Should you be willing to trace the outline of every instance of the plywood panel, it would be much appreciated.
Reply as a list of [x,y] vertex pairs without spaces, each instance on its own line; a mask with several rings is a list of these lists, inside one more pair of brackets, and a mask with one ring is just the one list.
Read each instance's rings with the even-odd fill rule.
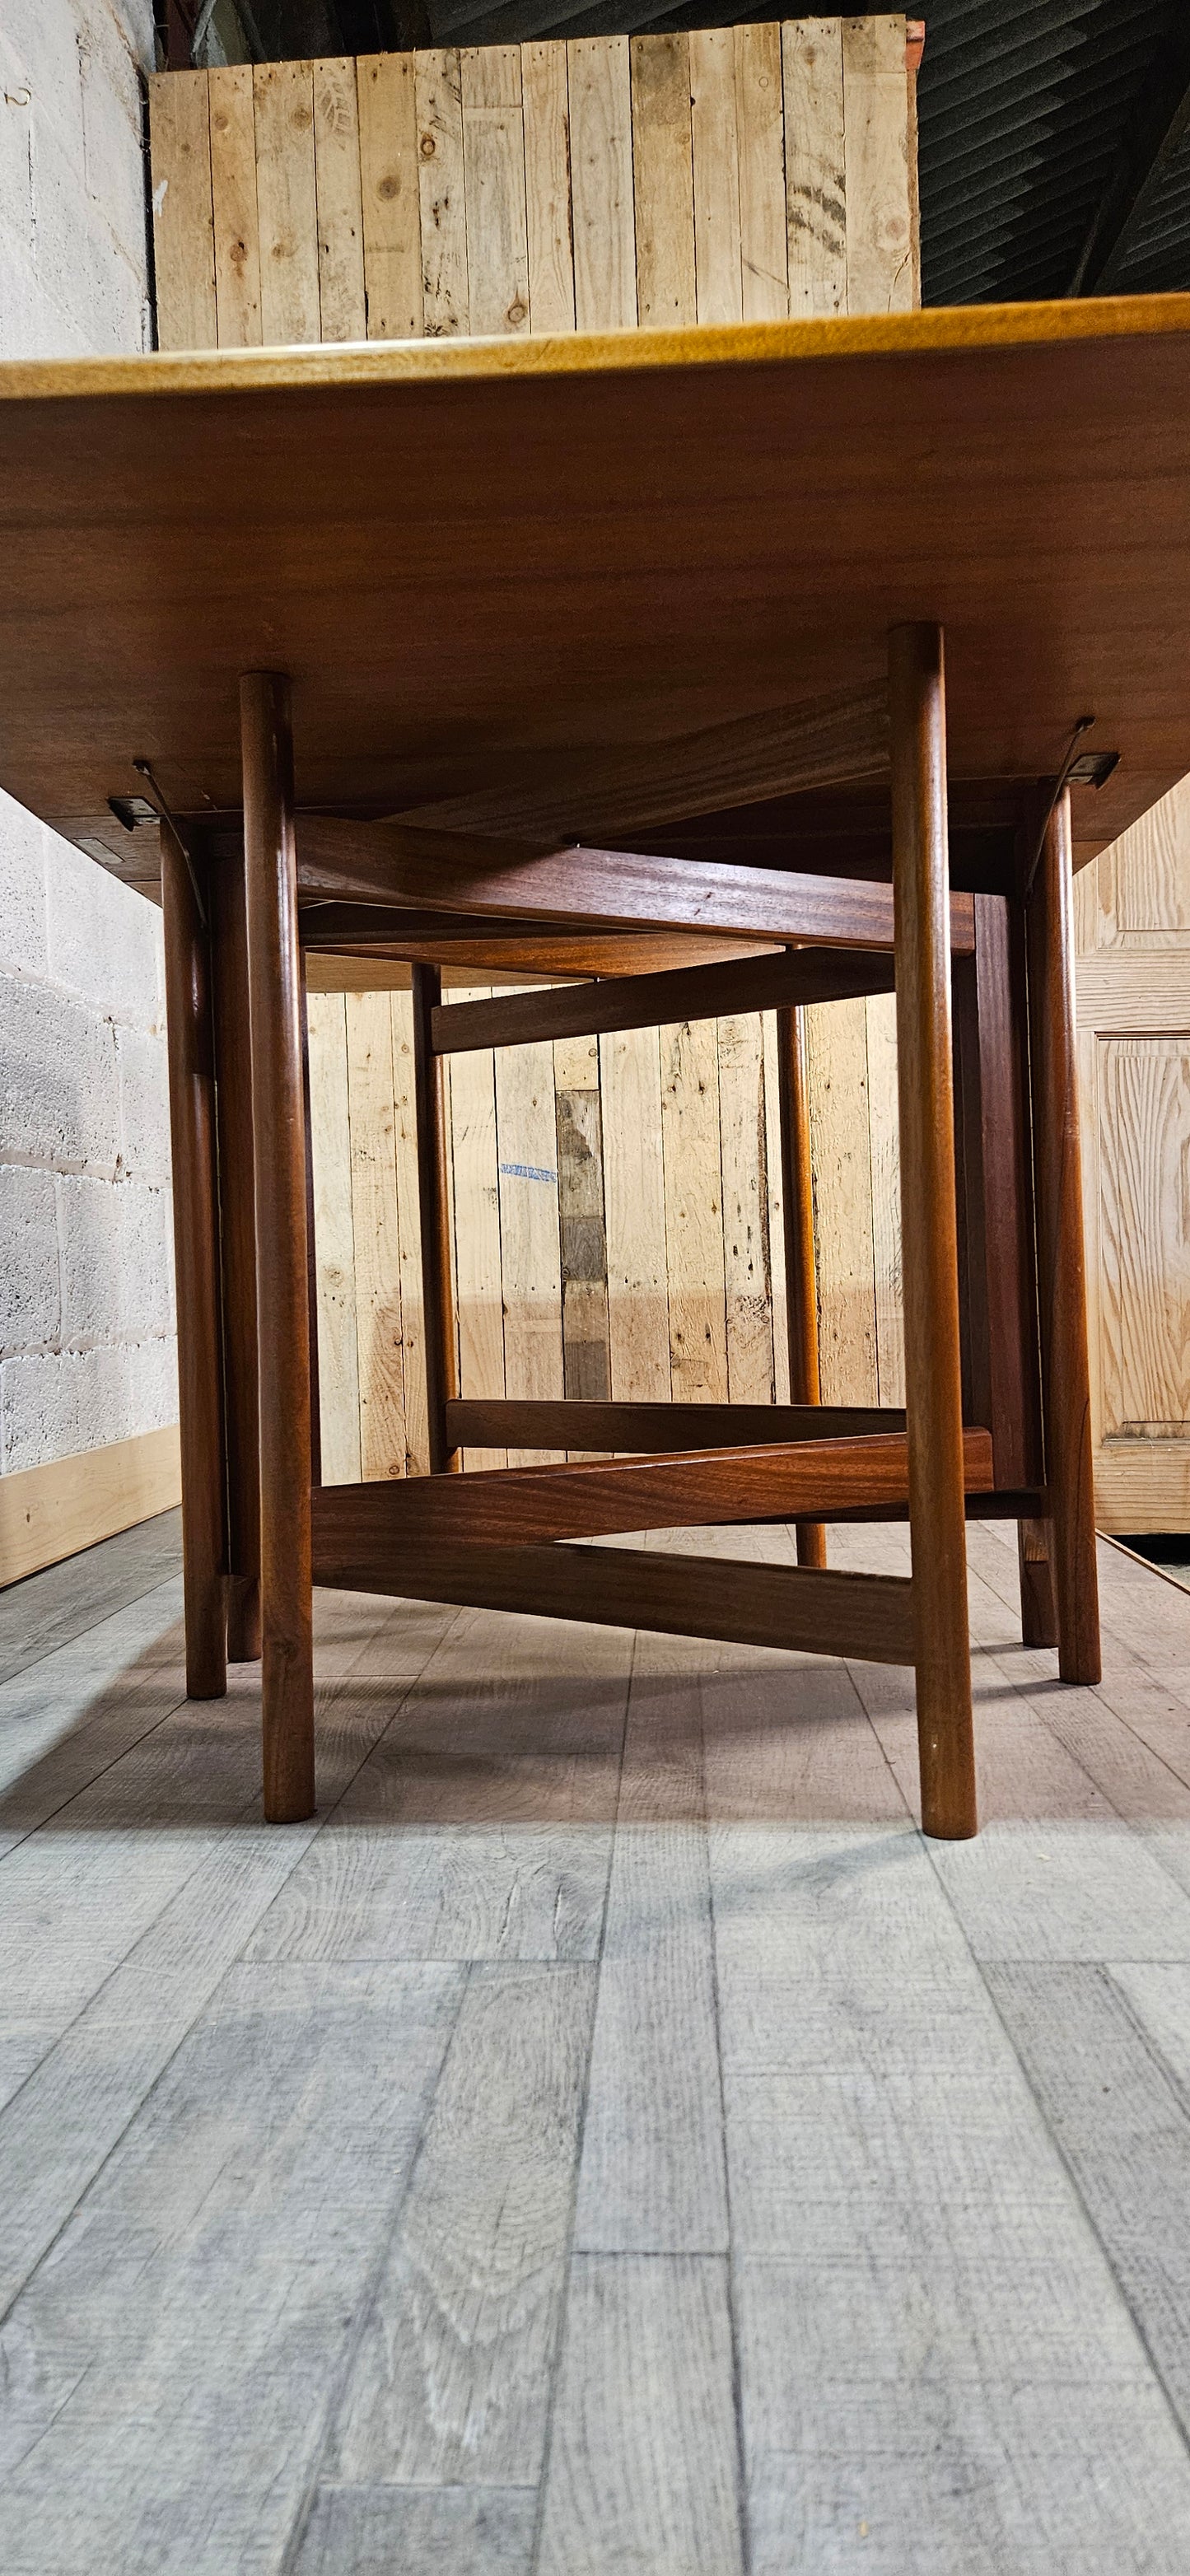
[[314,64],[313,98],[321,334],[324,341],[350,341],[367,337],[367,312],[364,273],[357,82],[355,63],[347,58],[329,58]]
[[684,31],[633,38],[631,46],[632,110],[638,315],[641,327],[686,327],[698,320],[696,300],[689,38]]
[[786,22],[782,28],[789,311],[792,317],[826,315],[848,310],[846,185],[845,181],[841,21],[835,17]]
[[372,339],[417,337],[422,333],[422,279],[414,60],[412,54],[362,56],[357,64],[365,282],[367,301],[367,336]]
[[915,298],[909,175],[904,16],[885,15],[842,20],[847,279],[848,311],[855,313],[909,310]]
[[630,63],[627,37],[581,39],[568,45],[568,81],[571,127],[571,172],[576,318],[579,331],[631,327],[637,324],[636,257],[633,195]]
[[151,117],[151,169],[158,340],[164,350],[204,349],[218,345],[207,72],[196,71],[154,77],[150,83]]
[[354,1260],[360,1427],[361,1473],[366,1481],[405,1473],[405,1406],[397,1188],[391,1005],[387,993],[345,996],[348,1092],[351,1145],[351,1208]]
[[471,331],[479,335],[525,334],[530,329],[525,165],[520,49],[515,46],[468,48],[460,54]]
[[350,1123],[348,1093],[345,997],[308,993],[311,1142],[314,1184],[314,1216],[321,1428],[322,1478],[325,1484],[358,1481],[361,1473],[360,1406],[355,1299],[355,1251],[352,1220]]
[[671,1396],[659,1032],[649,1029],[600,1039],[606,1204],[611,1393],[616,1400],[667,1400]]
[[253,70],[245,65],[212,70],[208,75],[217,335],[219,347],[259,346],[262,334]]
[[257,165],[262,339],[267,346],[318,342],[321,336],[312,64],[299,62],[257,64],[252,74]]
[[675,1399],[727,1400],[728,1386],[726,1337],[724,1237],[716,1022],[678,1023],[660,1031],[666,1258],[672,1388]]
[[776,23],[734,29],[734,59],[739,188],[742,319],[747,320],[785,319],[789,310],[786,197],[781,48],[781,30]]
[[697,321],[704,324],[732,323],[742,319],[740,193],[736,105],[734,30],[730,27],[692,32],[689,37],[694,204]]
[[559,42],[527,44],[521,48],[530,323],[533,332],[572,332],[575,327],[574,263],[571,231],[570,132],[566,44]]

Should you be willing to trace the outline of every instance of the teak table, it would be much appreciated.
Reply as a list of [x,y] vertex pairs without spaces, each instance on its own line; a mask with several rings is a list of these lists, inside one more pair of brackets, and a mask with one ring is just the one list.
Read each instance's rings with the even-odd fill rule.
[[[926,1830],[957,1837],[976,1829],[965,1574],[965,1509],[1019,1521],[1024,1632],[1081,1682],[1099,1675],[1069,936],[1070,863],[1102,848],[1189,768],[1190,298],[1169,298],[582,339],[415,344],[20,366],[0,370],[0,778],[14,796],[135,879],[146,869],[124,800],[141,793],[160,814],[178,1275],[188,1688],[212,1696],[261,1642],[266,1813],[281,1821],[313,1808],[312,1580],[913,1663]],[[445,1218],[441,1065],[452,1050],[768,1007],[781,1012],[791,1406],[475,1403],[457,1393]],[[324,1488],[313,1420],[302,947],[412,960],[430,1477]],[[800,1012],[806,1002],[887,989],[896,976],[907,1412],[819,1407]],[[799,1566],[730,1565],[559,1542],[655,1526],[795,1520]],[[823,1523],[909,1513],[912,1580],[845,1575],[824,1565]],[[438,967],[449,956],[587,978],[478,1004],[442,1004]],[[503,1473],[455,1474],[465,1442],[619,1454]]]

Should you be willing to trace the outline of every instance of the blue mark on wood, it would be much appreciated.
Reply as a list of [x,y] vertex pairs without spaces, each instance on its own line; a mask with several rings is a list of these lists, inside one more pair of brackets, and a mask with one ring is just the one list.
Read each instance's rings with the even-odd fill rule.
[[519,1163],[500,1163],[499,1170],[502,1175],[536,1181],[556,1186],[558,1176],[555,1170],[530,1166]]

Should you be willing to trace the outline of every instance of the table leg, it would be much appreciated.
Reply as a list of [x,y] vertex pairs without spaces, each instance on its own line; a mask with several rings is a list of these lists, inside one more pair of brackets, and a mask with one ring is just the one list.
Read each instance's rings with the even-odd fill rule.
[[242,856],[212,864],[208,876],[211,918],[223,1325],[224,1406],[227,1459],[227,1654],[232,1663],[258,1659],[261,1651],[259,1579],[260,1552],[259,1446],[252,1101],[244,869]]
[[1072,955],[1070,816],[1068,790],[1060,797],[1047,822],[1027,914],[1035,1194],[1045,1462],[1051,1509],[1050,1557],[1057,1616],[1060,1676],[1069,1683],[1094,1684],[1101,1674]]
[[169,824],[161,823],[162,887],[177,1303],[187,1693],[194,1699],[219,1697],[226,1691],[224,1580],[224,1478],[215,1143],[215,1093],[208,938],[187,857]]
[[458,1470],[459,1450],[450,1443],[446,1425],[446,1403],[456,1392],[455,1329],[452,1303],[442,1058],[433,1054],[429,1015],[442,999],[439,968],[415,961],[411,968],[414,1057],[415,1121],[423,1291],[423,1329],[426,1360],[428,1443],[431,1474]]
[[[785,1006],[776,1012],[783,1227],[785,1258],[787,1326],[791,1403],[817,1405],[821,1400],[809,1104],[803,1011],[796,1006]],[[803,1566],[821,1568],[827,1565],[826,1528],[820,1522],[796,1522],[797,1562]]]
[[931,624],[894,628],[889,640],[898,1073],[909,1483],[916,1647],[916,1682],[923,1827],[943,1839],[971,1836],[977,1829],[966,1578],[961,1381],[951,1040],[945,715],[942,632]]
[[1050,1524],[1043,1520],[1026,1520],[1018,1523],[1018,1546],[1022,1641],[1029,1647],[1052,1647],[1058,1644],[1059,1636],[1050,1561]]
[[259,1394],[263,1756],[266,1818],[276,1822],[300,1820],[314,1811],[310,1421],[305,1152],[289,683],[277,674],[250,673],[241,682],[247,952],[250,1004]]

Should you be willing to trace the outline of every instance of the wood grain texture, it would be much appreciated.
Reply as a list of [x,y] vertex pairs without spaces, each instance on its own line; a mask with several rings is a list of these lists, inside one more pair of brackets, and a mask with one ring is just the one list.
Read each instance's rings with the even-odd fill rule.
[[631,89],[628,37],[572,40],[567,46],[576,324],[579,332],[627,329],[638,323],[633,195]]
[[211,147],[207,71],[193,71],[181,75],[153,76],[150,82],[152,157],[153,232],[158,342],[163,350],[215,348],[219,339],[212,198]]
[[309,62],[258,63],[252,73],[257,165],[257,196],[260,238],[261,334],[266,346],[320,341],[319,252],[314,134],[313,71]]
[[791,316],[830,316],[848,310],[847,227],[841,22],[837,17],[784,22],[781,32],[786,145],[785,159],[789,311]]
[[[518,1545],[630,1531],[825,1515],[905,1503],[908,1495],[907,1442],[902,1434],[883,1433],[785,1445],[780,1443],[543,1465],[357,1487],[329,1486],[315,1489],[320,1580],[348,1580],[344,1569],[384,1559],[399,1575],[403,1542],[440,1545],[450,1541]],[[959,1477],[973,1493],[992,1486],[990,1441],[986,1432],[972,1429],[964,1435]]]
[[692,31],[689,38],[697,319],[700,324],[739,322],[743,317],[741,261],[740,185],[737,127],[735,30],[729,27]]
[[728,1394],[731,1401],[765,1403],[773,1394],[773,1354],[765,1156],[762,1030],[759,1016],[742,1015],[718,1021],[718,1058],[722,1206],[725,1278]]
[[258,1379],[260,1415],[260,1551],[262,1650],[261,1694],[265,1813],[270,1822],[300,1821],[314,1809],[314,1771],[310,1512],[311,1427],[305,1133],[289,682],[272,673],[252,673],[241,681],[247,952],[250,1010],[257,1270]]
[[367,309],[364,274],[358,96],[355,63],[347,58],[330,58],[317,61],[313,68],[313,107],[318,240],[320,327],[323,341],[359,341],[367,337]]
[[[469,1397],[503,1397],[505,1388],[504,1316],[494,1062],[486,1055],[450,1063],[450,1126],[455,1220],[454,1245],[460,1391]],[[465,1464],[495,1466],[507,1463],[503,1445],[497,1453],[481,1458],[469,1453]]]
[[461,55],[463,145],[466,177],[466,217],[471,329],[478,334],[527,334],[530,326],[524,134],[520,47],[508,45],[464,48]]
[[903,23],[897,15],[842,19],[847,285],[847,305],[850,313],[908,311],[914,302],[914,271],[908,155],[907,91]]
[[539,1448],[613,1452],[698,1448],[862,1436],[904,1431],[905,1418],[902,1410],[734,1400],[724,1403],[686,1401],[677,1409],[671,1402],[577,1399],[568,1396],[562,1403],[457,1400],[447,1408],[452,1429],[460,1442],[515,1437]]
[[861,999],[820,1010],[808,1009],[805,1020],[812,1148],[816,1179],[814,1199],[816,1271],[820,1312],[820,1372],[822,1391],[828,1401],[874,1403],[879,1399],[872,1213],[866,1006]]
[[726,2265],[717,2259],[677,2256],[670,2258],[576,2256],[570,2270],[568,2318],[545,2491],[539,2564],[545,2576],[592,2576],[631,2555],[643,2574],[680,2568],[691,2576],[738,2576],[744,2564],[740,2523],[735,2419],[729,2403],[731,2334]]
[[780,27],[775,23],[734,28],[734,65],[739,183],[742,319],[747,320],[786,319],[789,309],[785,138]]
[[1045,1457],[1053,1527],[1052,1569],[1059,1630],[1059,1670],[1065,1681],[1093,1683],[1100,1679],[1101,1665],[1094,1528],[1094,1501],[1083,1229],[1083,1206],[1074,1025],[1069,792],[1065,792],[1046,822],[1026,924],[1029,970],[1029,1002],[1039,1320]]
[[256,147],[252,68],[247,64],[212,70],[208,75],[215,290],[218,346],[259,346],[262,336],[259,223],[257,197]]
[[176,1426],[169,1426],[63,1460],[8,1473],[0,1484],[0,1588],[19,1582],[152,1517],[174,1510],[181,1498],[180,1450]]
[[397,1185],[405,1421],[406,1473],[429,1473],[429,1465],[420,1202],[418,1182],[412,1001],[402,995],[391,999],[394,1082],[394,1138]]
[[226,1536],[215,1080],[209,932],[188,858],[174,830],[162,826],[162,888],[175,1260],[177,1278],[179,1394],[188,1694],[203,1699],[222,1696],[226,1688],[226,1626],[223,1594]]
[[575,295],[570,193],[570,129],[566,46],[558,42],[536,42],[521,47],[530,327],[535,333],[566,333],[575,329]]
[[416,2567],[422,2576],[530,2576],[537,2499],[533,2488],[497,2487],[412,2488],[377,2483],[357,2486],[323,2484],[318,2488],[294,2564],[294,2576],[339,2576],[348,2564],[357,2576],[386,2576],[396,2566]]
[[227,1507],[227,1646],[229,1661],[255,1660],[260,1652],[259,1568],[260,1564],[259,1411],[256,1293],[255,1198],[244,867],[242,857],[210,866],[207,879],[211,924],[222,1323],[222,1355]]
[[672,1390],[669,1338],[659,1032],[645,1029],[600,1041],[600,1076],[605,1125],[604,1148],[611,1396],[620,1400],[669,1400]]
[[540,2474],[561,2306],[581,2106],[594,1997],[592,1971],[583,1965],[472,1967],[411,2187],[339,2411],[329,2463],[334,2480],[355,2484],[380,2477],[421,2484],[535,2484]]
[[419,337],[422,332],[423,296],[414,58],[410,53],[359,57],[357,75],[367,335],[370,340]]
[[[499,1179],[501,1295],[504,1311],[504,1387],[509,1397],[556,1399],[563,1395],[562,1296],[556,1110],[552,1046],[548,1042],[495,1051],[496,1130]],[[509,1466],[533,1464],[532,1454],[509,1449]]]
[[450,1147],[442,1065],[434,1058],[430,1043],[430,1016],[440,1000],[441,984],[436,968],[416,963],[412,982],[412,1063],[425,1366],[427,1445],[431,1476],[440,1475],[458,1467],[458,1456],[447,1435],[445,1409],[448,1399],[458,1391],[458,1339],[452,1283],[452,1247]]
[[314,1181],[322,1474],[323,1482],[351,1484],[361,1475],[360,1400],[351,1181],[352,1164],[344,997],[309,994],[307,1001],[310,1040],[311,1094],[310,1112]]
[[[785,1376],[791,1403],[816,1409],[821,1403],[820,1343],[809,1085],[804,1017],[798,1007],[784,1006],[776,1013],[774,1070],[780,1167],[780,1206],[782,1214],[785,1341]],[[798,1564],[821,1567],[827,1563],[825,1531],[821,1524],[803,1521],[796,1528]]]
[[491,1005],[444,1005],[434,1020],[434,1045],[447,1053],[465,1047],[510,1047],[541,1038],[555,1039],[660,1024],[678,1019],[693,1021],[758,1012],[798,999],[809,1001],[835,1000],[870,988],[892,991],[892,957],[820,950],[699,968],[509,997],[494,997]]
[[944,1838],[970,1836],[976,1829],[963,1501],[963,1447],[951,1051],[947,885],[945,704],[941,630],[922,626],[893,629],[888,646],[893,723],[894,890],[897,920],[897,1026],[904,1287],[906,1396],[917,1639],[916,1687],[924,1830]]
[[660,1033],[661,1079],[661,1136],[664,1179],[666,1264],[671,1379],[675,1400],[723,1401],[728,1396],[725,1265],[718,1071],[718,1034],[715,1022],[681,1022],[663,1027]]
[[637,303],[639,323],[645,327],[691,326],[698,320],[696,292],[689,37],[684,31],[633,37],[630,45]]
[[415,56],[415,102],[417,131],[424,330],[428,338],[466,333],[471,328],[461,58],[456,48],[444,48]]
[[347,996],[347,1074],[351,1145],[351,1218],[354,1266],[360,1421],[361,1474],[364,1479],[401,1475],[405,1469],[405,1397],[391,1008],[387,995]]

